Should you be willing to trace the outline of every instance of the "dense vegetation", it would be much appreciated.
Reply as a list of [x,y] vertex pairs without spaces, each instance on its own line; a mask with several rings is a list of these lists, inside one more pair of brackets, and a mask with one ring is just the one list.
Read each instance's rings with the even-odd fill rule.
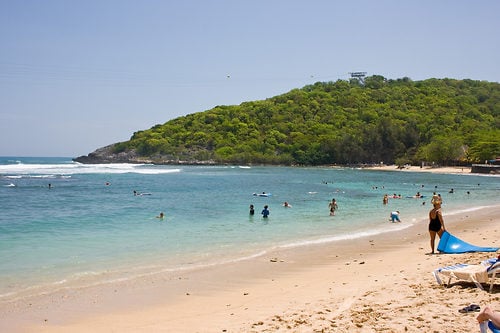
[[431,162],[445,165],[483,161],[500,155],[500,84],[482,81],[445,79],[430,79],[422,81],[413,81],[408,78],[389,80],[381,76],[366,77],[363,85],[359,80],[328,82],[319,82],[266,100],[247,102],[232,106],[217,106],[210,110],[177,118],[147,130],[135,132],[129,141],[118,143],[113,146],[113,153],[131,152],[157,162],[193,161],[213,161],[217,163],[253,163],[299,165],[374,163],[396,164]]

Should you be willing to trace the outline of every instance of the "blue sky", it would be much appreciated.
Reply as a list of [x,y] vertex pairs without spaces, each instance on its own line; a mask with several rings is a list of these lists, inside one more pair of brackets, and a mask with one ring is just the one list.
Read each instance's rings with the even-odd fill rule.
[[438,0],[355,0],[351,1],[319,0],[302,1],[288,0],[140,0],[92,0],[78,1],[56,0],[0,0],[0,156],[81,156],[112,143],[128,140],[134,131],[146,129],[182,115],[208,110],[217,105],[230,105],[272,97],[317,81],[348,80],[350,72],[361,71],[391,79],[409,77],[413,80],[440,78],[470,79],[500,82],[500,1]]

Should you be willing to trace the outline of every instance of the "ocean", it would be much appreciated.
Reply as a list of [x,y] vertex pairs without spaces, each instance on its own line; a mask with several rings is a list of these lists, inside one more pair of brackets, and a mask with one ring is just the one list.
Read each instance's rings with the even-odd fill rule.
[[[500,177],[468,174],[439,174],[412,172],[392,172],[362,169],[319,167],[201,166],[162,166],[143,164],[117,164],[85,165],[73,162],[68,158],[54,158],[0,157],[0,301],[8,301],[65,288],[88,286],[164,272],[184,270],[223,264],[264,255],[274,249],[305,246],[321,243],[334,247],[337,241],[397,231],[418,223],[422,224],[422,232],[427,231],[427,216],[433,191],[442,194],[445,222],[447,215],[468,213],[481,208],[499,205]],[[401,223],[389,223],[389,214],[396,209],[401,212]],[[328,206],[333,197],[339,204],[335,216],[330,216]],[[265,220],[260,213],[265,204],[269,206],[270,216]],[[381,204],[384,193],[391,197],[387,205]],[[255,215],[249,215],[250,204],[255,205]],[[419,191],[424,198],[412,198]],[[292,206],[287,208],[282,205],[286,201]],[[392,194],[402,196],[393,200]],[[157,218],[162,211],[165,217]]]

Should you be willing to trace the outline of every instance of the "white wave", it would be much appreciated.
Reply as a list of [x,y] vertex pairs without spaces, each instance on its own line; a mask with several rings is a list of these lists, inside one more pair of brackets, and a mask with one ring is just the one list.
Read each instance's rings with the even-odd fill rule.
[[41,179],[48,178],[56,178],[56,175],[52,174],[40,174],[38,175],[30,175],[29,178],[43,178]]
[[20,175],[38,175],[38,177],[52,177],[56,175],[87,174],[121,174],[126,173],[149,174],[163,174],[180,172],[182,169],[173,168],[162,166],[157,166],[149,164],[129,164],[125,163],[115,164],[82,164],[78,163],[62,164],[27,164],[17,163],[19,164],[0,165],[0,174],[6,174],[6,177],[14,178]]

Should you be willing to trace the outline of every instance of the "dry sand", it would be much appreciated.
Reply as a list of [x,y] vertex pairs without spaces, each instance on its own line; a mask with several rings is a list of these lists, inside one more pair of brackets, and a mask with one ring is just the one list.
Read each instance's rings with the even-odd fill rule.
[[425,166],[421,167],[417,166],[407,166],[403,168],[399,168],[394,165],[380,165],[378,166],[366,167],[366,169],[369,169],[385,171],[413,172],[428,172],[446,174],[471,174],[471,167],[445,167]]
[[[131,281],[124,281],[82,289],[69,289],[27,300],[0,304],[0,332],[293,332],[478,332],[479,328],[475,318],[477,313],[461,314],[458,310],[472,303],[482,306],[490,305],[500,310],[500,279],[491,294],[470,283],[456,283],[448,287],[438,285],[431,273],[436,268],[457,263],[476,263],[495,256],[499,253],[484,253],[427,255],[430,246],[426,220],[418,224],[398,233],[390,233],[352,241],[283,250],[246,261],[197,270],[158,274]],[[500,213],[500,205],[477,211],[449,216],[444,215],[447,228],[451,233],[472,244],[484,246],[500,246],[498,217]]]

